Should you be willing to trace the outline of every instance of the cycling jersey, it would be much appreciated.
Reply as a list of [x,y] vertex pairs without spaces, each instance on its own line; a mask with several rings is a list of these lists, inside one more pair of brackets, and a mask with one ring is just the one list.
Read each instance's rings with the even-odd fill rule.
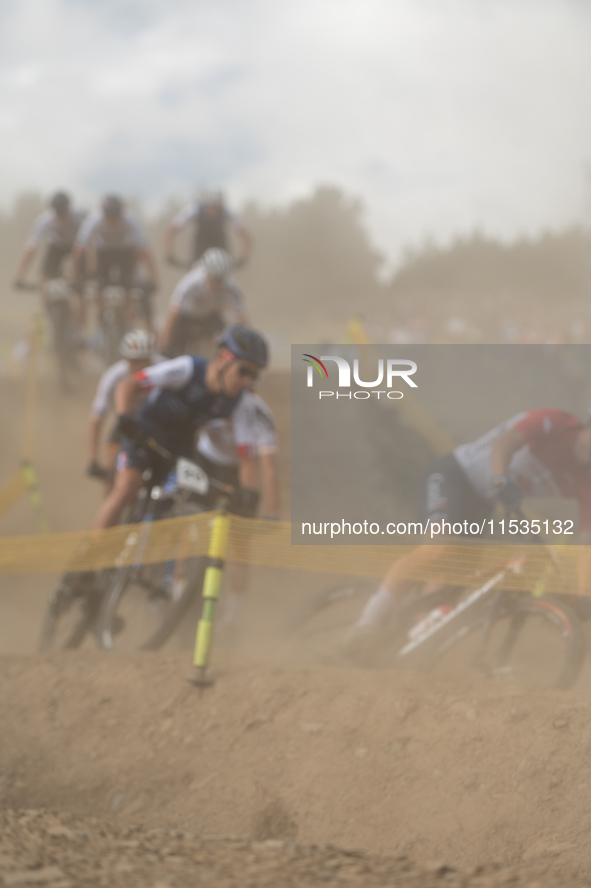
[[228,249],[228,241],[226,231],[229,225],[237,231],[245,230],[241,219],[223,206],[213,212],[209,210],[200,202],[194,202],[181,210],[172,220],[171,227],[175,230],[179,230],[194,220],[196,224],[193,248],[193,261],[197,261],[208,248],[215,248]]
[[207,273],[202,266],[198,266],[183,277],[176,286],[171,298],[171,305],[177,308],[182,314],[198,320],[217,314],[222,315],[229,314],[232,320],[236,319],[244,313],[244,297],[241,290],[231,278],[225,278],[221,287],[216,290],[212,289]]
[[[104,416],[112,405],[113,398],[116,387],[121,380],[130,374],[131,368],[129,360],[123,358],[110,366],[102,375],[99,381],[94,399],[91,406],[91,413],[96,416]],[[151,363],[154,364],[167,360],[162,356],[157,354],[152,356]]]
[[247,391],[230,417],[210,420],[203,428],[199,437],[198,452],[217,465],[237,465],[240,458],[253,458],[263,455],[276,453],[278,448],[275,422],[271,410],[260,396]]
[[92,246],[99,250],[118,250],[145,249],[148,245],[147,237],[141,225],[134,215],[125,210],[117,220],[107,220],[102,211],[98,210],[88,215],[80,227],[76,240],[76,247],[81,248]]
[[552,408],[540,408],[518,414],[495,428],[474,442],[460,446],[453,451],[455,458],[475,490],[483,499],[492,500],[495,496],[491,463],[492,448],[495,440],[513,428],[522,433],[527,442],[511,457],[507,473],[509,478],[522,489],[527,496],[560,496],[578,499],[580,504],[581,531],[591,532],[591,468],[578,463],[574,454],[574,443],[583,426],[577,417],[565,411]]
[[211,393],[205,386],[205,373],[209,362],[198,356],[186,355],[154,365],[141,371],[134,376],[142,388],[151,392],[136,417],[159,444],[174,454],[190,456],[194,449],[194,436],[197,429],[210,419],[228,417],[238,405],[242,393],[235,397]]
[[73,245],[80,227],[86,215],[85,211],[77,209],[70,210],[64,215],[59,215],[50,207],[40,214],[34,222],[26,244],[30,247],[38,247],[42,240],[49,244],[69,251]]

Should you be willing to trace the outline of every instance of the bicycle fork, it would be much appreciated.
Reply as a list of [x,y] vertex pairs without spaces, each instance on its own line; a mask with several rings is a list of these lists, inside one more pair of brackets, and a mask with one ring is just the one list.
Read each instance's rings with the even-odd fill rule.
[[201,617],[198,623],[196,637],[193,662],[195,667],[195,675],[189,680],[195,685],[204,687],[212,684],[213,680],[206,677],[206,672],[209,661],[213,628],[213,621],[216,601],[219,597],[228,542],[230,516],[226,509],[222,508],[214,518],[207,558],[207,564],[204,577],[202,592],[203,605]]

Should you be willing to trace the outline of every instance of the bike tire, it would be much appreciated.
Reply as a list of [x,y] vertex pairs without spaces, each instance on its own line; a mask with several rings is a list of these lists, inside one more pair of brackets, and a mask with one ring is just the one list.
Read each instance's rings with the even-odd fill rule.
[[70,650],[79,648],[87,634],[92,629],[99,610],[100,600],[94,589],[78,591],[66,580],[61,579],[52,594],[44,619],[38,644],[38,652],[44,653],[56,650]]
[[74,323],[70,303],[64,300],[52,304],[49,308],[49,313],[52,325],[53,343],[59,381],[62,391],[67,392],[71,390],[71,380],[76,370],[76,356]]
[[[539,598],[521,596],[508,603],[495,621],[491,635],[490,649],[493,653],[487,656],[486,668],[476,662],[472,663],[480,673],[485,672],[493,677],[509,677],[522,684],[559,689],[569,689],[574,685],[580,673],[586,653],[586,638],[583,625],[572,609],[558,595]],[[437,644],[426,664],[426,668],[441,671],[446,659],[463,647],[462,663],[460,667],[464,675],[469,671],[470,658],[465,656],[479,642],[475,635],[484,628],[486,613],[479,612],[463,621],[441,640],[433,637]]]
[[179,595],[159,593],[159,581],[165,574],[167,563],[144,566],[139,568],[125,567],[115,569],[103,598],[97,625],[97,637],[100,648],[104,650],[130,649],[157,650],[168,640],[183,618],[201,589],[206,559],[202,557],[182,560],[183,575],[176,580],[183,583]]

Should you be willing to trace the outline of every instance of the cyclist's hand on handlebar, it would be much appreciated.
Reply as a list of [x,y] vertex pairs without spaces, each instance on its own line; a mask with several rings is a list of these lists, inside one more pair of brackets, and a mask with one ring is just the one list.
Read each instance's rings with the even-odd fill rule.
[[90,477],[95,478],[102,481],[106,481],[109,476],[109,472],[95,460],[87,465],[86,474]]
[[146,432],[143,426],[136,420],[132,417],[126,414],[120,414],[117,419],[117,423],[115,429],[116,433],[130,440],[136,444],[146,439]]
[[245,267],[248,261],[248,256],[240,256],[233,260],[232,267],[235,270]]
[[509,511],[515,511],[520,508],[523,498],[523,492],[512,480],[505,476],[499,476],[494,479],[496,499]]

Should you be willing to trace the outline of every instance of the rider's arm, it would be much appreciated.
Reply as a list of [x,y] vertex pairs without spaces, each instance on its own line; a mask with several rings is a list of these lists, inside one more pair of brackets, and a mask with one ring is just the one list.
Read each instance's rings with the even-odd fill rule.
[[147,391],[157,387],[178,390],[184,387],[191,379],[195,371],[194,359],[189,354],[160,362],[146,368],[123,379],[116,388],[114,401],[117,415],[129,414],[134,410],[136,394]]
[[236,230],[236,235],[240,243],[240,255],[238,258],[238,262],[246,262],[249,258],[252,252],[253,242],[253,238],[248,228],[243,225]]
[[54,217],[52,210],[46,210],[37,217],[30,232],[18,265],[14,279],[18,282],[22,281],[28,269],[32,259],[39,245],[46,235],[47,229]]
[[507,475],[512,456],[525,445],[527,439],[523,433],[516,428],[512,428],[496,439],[492,444],[491,463],[493,478]]
[[100,434],[103,421],[103,415],[91,414],[89,422],[88,435],[88,441],[89,463],[98,463]]
[[176,214],[165,229],[163,242],[164,248],[164,254],[167,259],[174,257],[174,246],[177,233],[192,219],[198,214],[198,205],[194,204],[189,204]]
[[159,347],[165,350],[169,347],[173,328],[177,319],[181,313],[179,307],[172,305],[168,309],[160,335],[159,342]]
[[239,460],[239,479],[241,488],[252,490],[256,490],[258,487],[258,470],[256,458],[246,457]]
[[265,453],[260,456],[261,480],[263,507],[262,511],[265,517],[279,518],[281,510],[280,507],[280,490],[277,458],[276,453]]
[[15,275],[15,281],[19,282],[23,280],[26,274],[27,270],[36,251],[36,246],[31,244],[27,244],[24,249],[19,262]]

